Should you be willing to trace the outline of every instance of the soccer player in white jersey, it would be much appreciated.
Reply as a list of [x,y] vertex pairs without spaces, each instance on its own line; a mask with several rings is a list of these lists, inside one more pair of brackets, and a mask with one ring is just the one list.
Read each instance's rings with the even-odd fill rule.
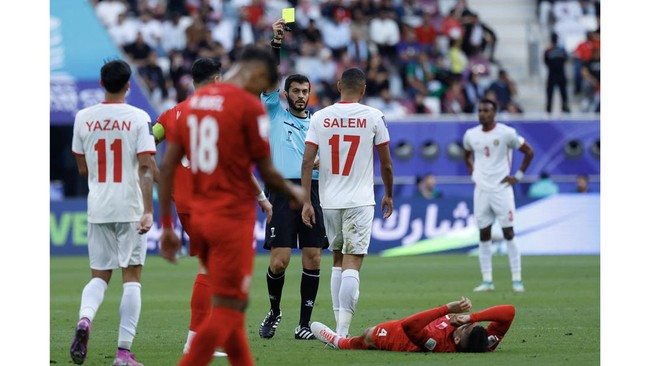
[[[475,184],[474,195],[474,215],[480,231],[479,259],[483,282],[474,291],[491,291],[495,289],[492,276],[492,263],[491,230],[493,223],[498,220],[507,243],[509,260],[512,277],[512,287],[515,292],[523,292],[524,288],[521,276],[521,258],[520,251],[514,239],[515,201],[512,186],[521,180],[534,155],[532,147],[524,141],[514,128],[495,122],[495,118],[497,107],[495,102],[483,98],[479,104],[478,114],[480,125],[466,131],[463,138],[464,160]],[[521,166],[515,174],[511,175],[512,150],[518,149],[524,156]]]
[[118,337],[118,349],[113,365],[139,365],[130,350],[135,335],[141,308],[141,273],[146,257],[146,233],[153,225],[153,209],[152,196],[154,167],[151,157],[156,151],[150,118],[146,112],[125,103],[125,96],[128,89],[131,70],[128,64],[120,59],[106,63],[101,69],[101,85],[106,90],[103,103],[80,110],[75,117],[72,147],[80,175],[88,177],[88,251],[92,278],[83,289],[79,317],[70,351],[74,364],[82,364],[86,357],[91,324],[102,302],[114,269],[122,268],[123,291],[120,307],[120,321]]
[[[331,280],[331,291],[337,334],[347,336],[359,295],[360,280],[359,273],[364,256],[368,251],[370,241],[375,201],[374,197],[373,146],[377,150],[380,162],[380,172],[386,190],[380,205],[386,219],[393,213],[393,169],[389,146],[389,133],[381,111],[359,103],[365,92],[366,80],[364,73],[358,68],[351,68],[344,71],[336,86],[342,95],[340,101],[313,114],[306,138],[305,152],[302,164],[302,186],[308,192],[311,184],[311,174],[316,154],[320,150],[320,177],[319,190],[329,248],[333,253],[333,264]],[[303,205],[302,220],[308,227],[315,223],[314,207],[308,199]]]

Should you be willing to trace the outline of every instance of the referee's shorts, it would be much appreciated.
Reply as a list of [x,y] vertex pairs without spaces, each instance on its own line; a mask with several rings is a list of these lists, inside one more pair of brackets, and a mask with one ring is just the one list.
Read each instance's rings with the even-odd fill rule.
[[[325,230],[322,209],[320,205],[317,180],[312,180],[310,195],[316,218],[316,222],[311,229],[302,222],[302,207],[293,210],[289,205],[289,199],[280,193],[269,191],[268,199],[273,206],[273,214],[271,220],[267,225],[265,235],[264,248],[268,250],[272,248],[304,248],[309,247],[326,249],[329,245]],[[300,179],[290,179],[291,182],[300,185],[301,183]]]

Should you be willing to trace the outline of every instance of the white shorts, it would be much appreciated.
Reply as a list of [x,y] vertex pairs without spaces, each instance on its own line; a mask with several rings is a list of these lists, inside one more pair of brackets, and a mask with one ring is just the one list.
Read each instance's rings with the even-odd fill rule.
[[363,255],[367,254],[370,242],[372,222],[374,218],[374,206],[363,206],[354,208],[340,209],[323,209],[323,213],[325,228],[329,243],[329,250],[341,250],[343,254],[354,254]]
[[478,188],[474,189],[474,215],[479,229],[485,228],[493,224],[497,220],[502,228],[513,227],[514,225],[515,205],[513,188],[510,186],[498,192],[485,191]]
[[125,268],[131,265],[144,265],[147,250],[146,241],[146,235],[140,235],[137,231],[138,222],[127,222],[125,223],[88,223],[88,248],[90,264],[90,269],[101,270],[108,270],[120,268]]

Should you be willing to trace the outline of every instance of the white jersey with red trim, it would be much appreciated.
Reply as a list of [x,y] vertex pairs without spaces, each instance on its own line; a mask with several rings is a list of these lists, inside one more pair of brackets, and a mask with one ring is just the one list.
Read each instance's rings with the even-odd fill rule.
[[373,151],[375,146],[389,143],[389,135],[383,115],[380,110],[358,103],[351,103],[339,102],[314,113],[306,137],[306,143],[318,146],[320,159],[319,176],[319,190],[321,205],[323,209],[336,209],[375,205],[374,192]]
[[88,170],[88,223],[128,222],[139,221],[144,211],[142,192],[139,185],[138,166],[137,154],[155,154],[156,150],[151,124],[151,119],[145,111],[124,103],[103,103],[80,110],[75,117],[72,147],[73,154],[85,157]]
[[523,137],[519,136],[515,129],[500,123],[496,123],[495,127],[488,131],[483,131],[481,125],[469,129],[464,133],[463,144],[464,149],[473,152],[474,162],[474,169],[472,175],[472,179],[478,188],[488,191],[499,191],[509,186],[507,183],[500,183],[504,178],[511,174],[512,152],[513,149],[519,149],[524,142]]

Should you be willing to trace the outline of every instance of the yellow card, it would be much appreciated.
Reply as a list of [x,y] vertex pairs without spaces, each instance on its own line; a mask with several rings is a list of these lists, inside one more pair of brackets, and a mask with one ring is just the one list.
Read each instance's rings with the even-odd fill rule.
[[295,8],[283,8],[282,11],[282,18],[286,21],[284,22],[290,23],[295,22]]

